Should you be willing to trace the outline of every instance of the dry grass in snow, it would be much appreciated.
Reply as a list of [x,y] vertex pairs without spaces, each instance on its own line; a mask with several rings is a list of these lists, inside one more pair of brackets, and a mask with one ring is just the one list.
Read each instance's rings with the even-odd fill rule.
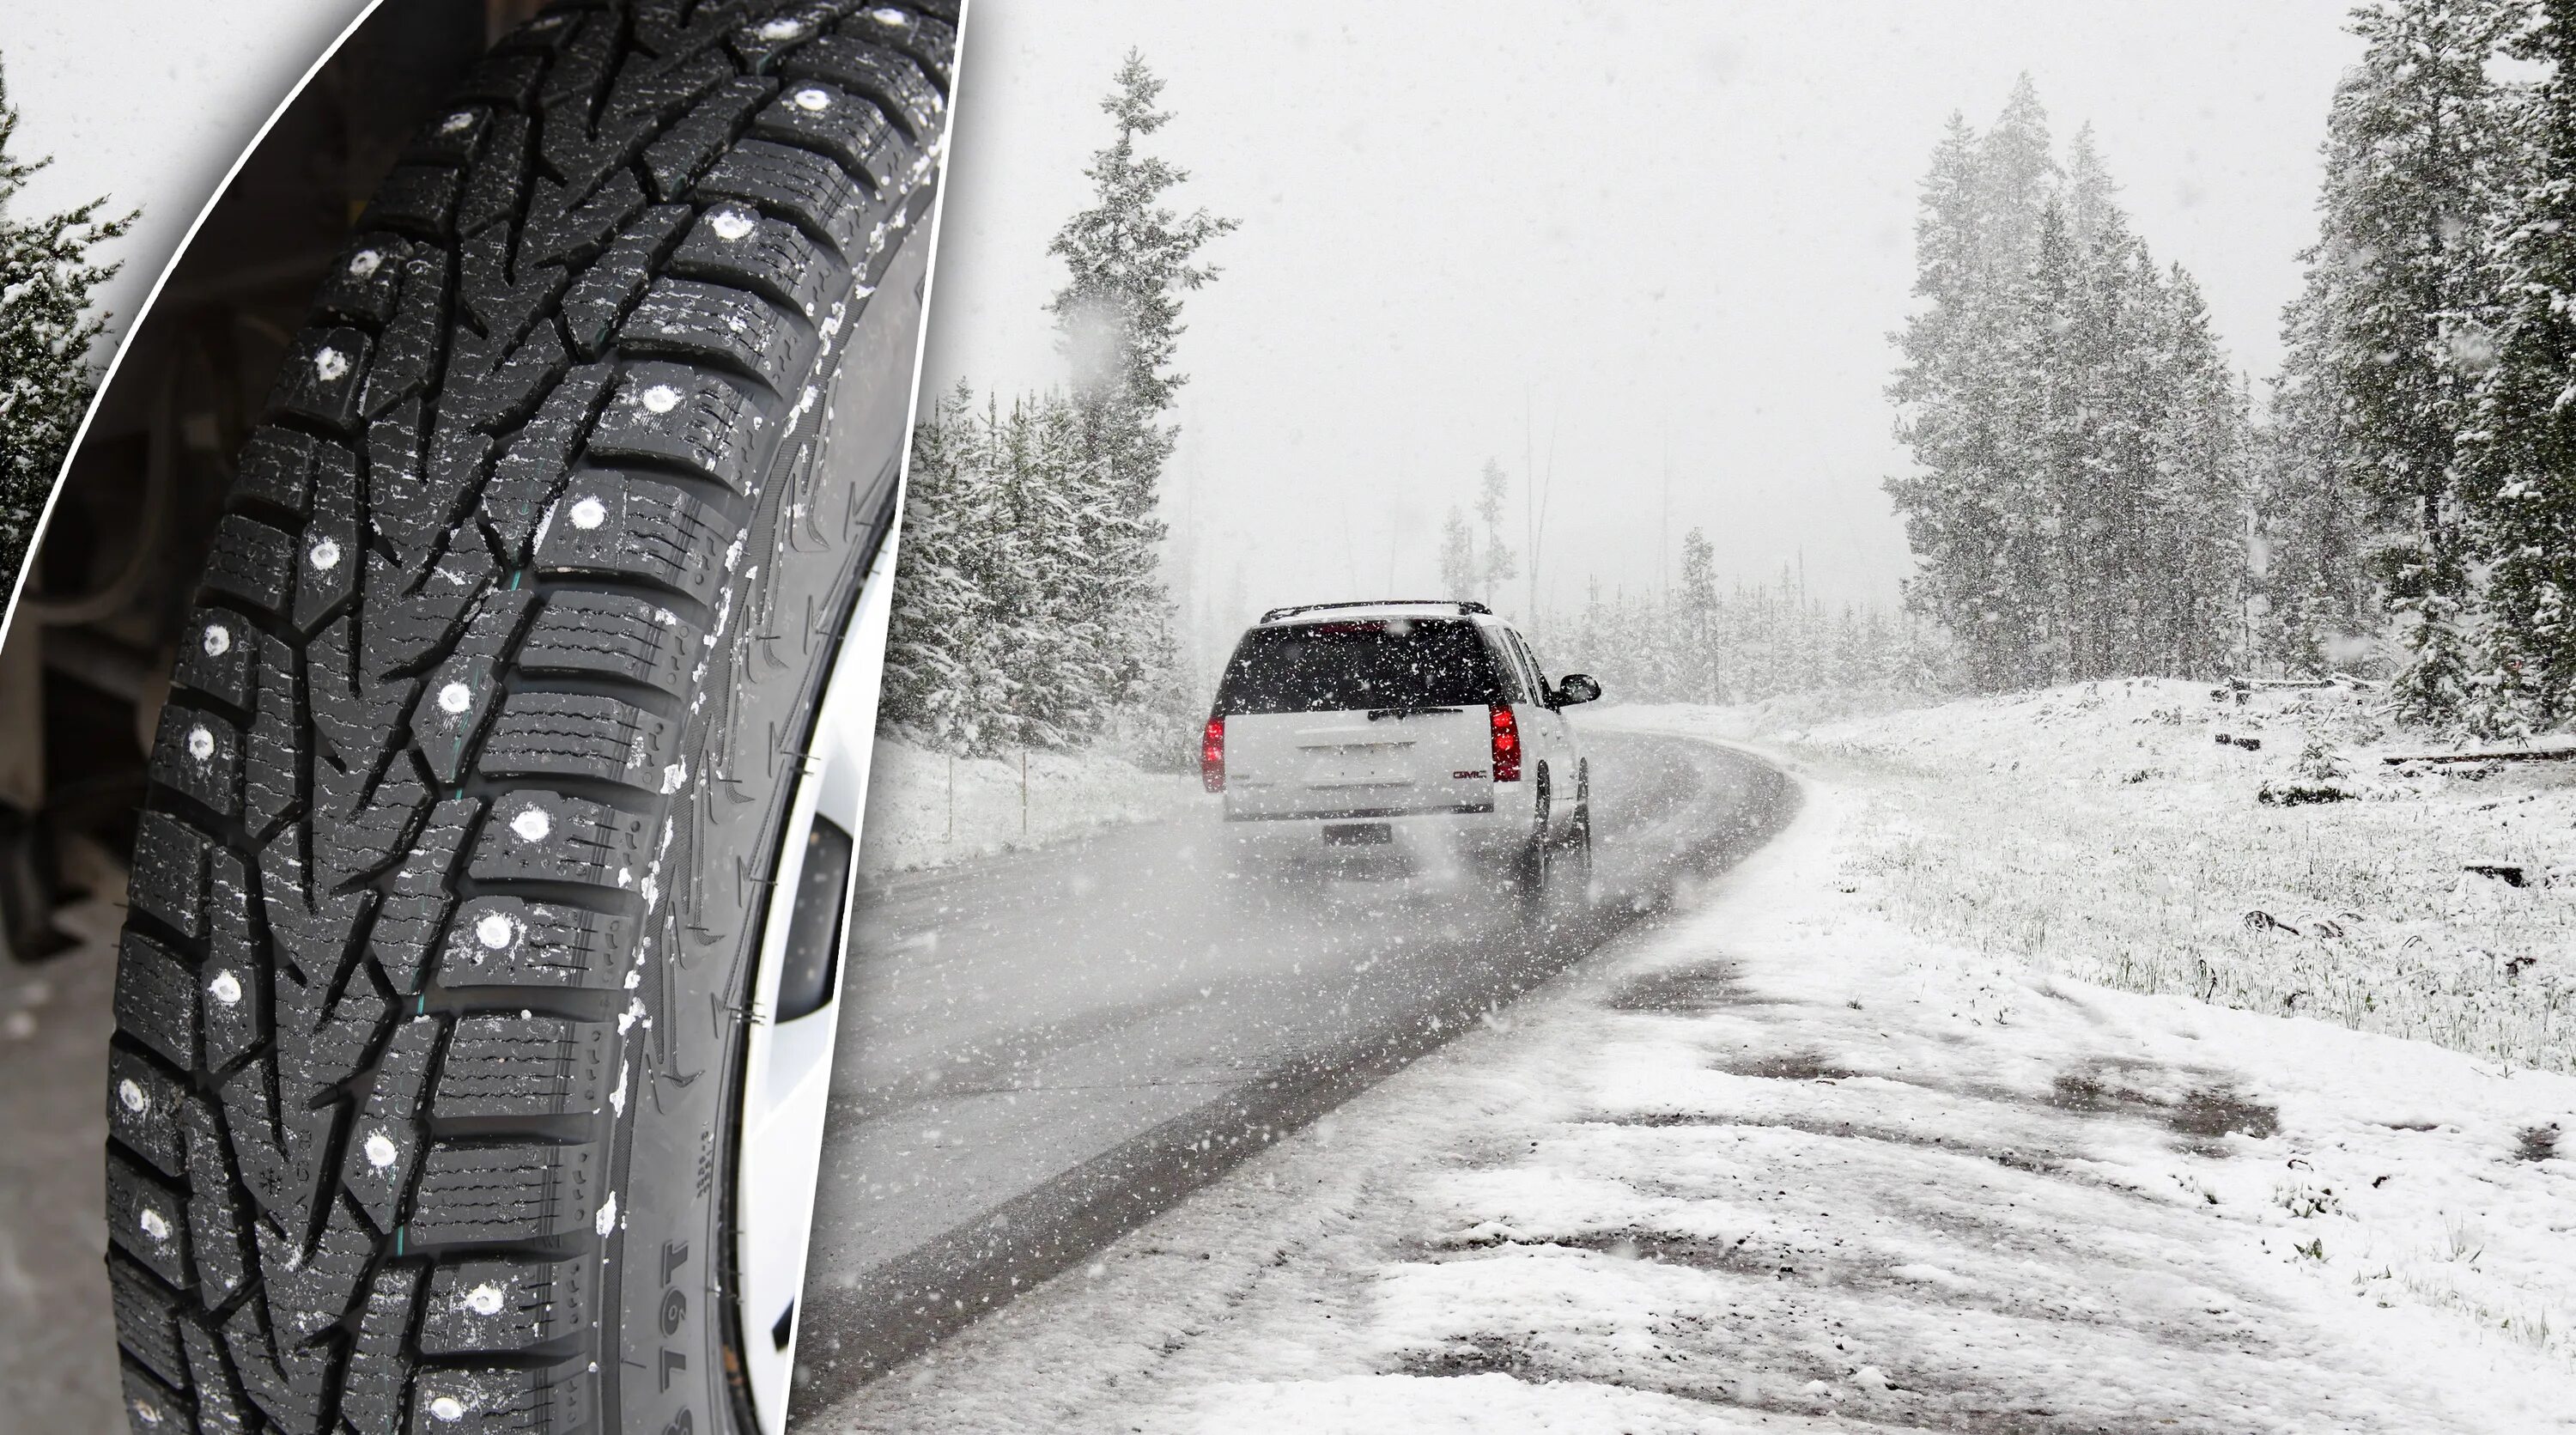
[[[2343,690],[2256,690],[2241,704],[2197,683],[2139,680],[2097,683],[1821,722],[1813,710],[1636,708],[1614,714],[1623,725],[1736,738],[1867,795],[1845,875],[1876,907],[1929,937],[2131,991],[2180,993],[2248,1011],[2316,1016],[2351,1028],[2427,1040],[2498,1062],[2576,1072],[2576,761],[2389,767],[2383,755],[2425,753],[2426,745],[2373,719],[2374,695]],[[2470,872],[2469,867],[2520,868],[2526,886]],[[2265,804],[2273,796],[2346,794],[2346,800]]]

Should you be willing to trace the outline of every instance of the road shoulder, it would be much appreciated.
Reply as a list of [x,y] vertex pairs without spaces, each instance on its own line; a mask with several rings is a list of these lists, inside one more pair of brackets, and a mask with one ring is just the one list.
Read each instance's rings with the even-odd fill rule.
[[875,742],[860,858],[864,877],[877,886],[905,886],[960,868],[986,866],[1110,828],[1201,815],[1207,801],[1196,773],[1148,772],[1108,749],[1011,751],[1002,757],[962,757],[935,751],[902,739],[879,736]]
[[1151,1430],[2090,1428],[2564,1429],[2576,1239],[2548,1228],[2576,1183],[2565,1159],[2521,1159],[2534,1112],[2576,1112],[2576,1080],[2493,1068],[2423,1044],[2051,979],[1897,930],[1846,888],[1853,794],[1815,781],[1791,830],[1665,921],[1635,933],[1474,1034],[1421,1061],[1041,1290],[809,1421],[814,1430],[1146,1429]]

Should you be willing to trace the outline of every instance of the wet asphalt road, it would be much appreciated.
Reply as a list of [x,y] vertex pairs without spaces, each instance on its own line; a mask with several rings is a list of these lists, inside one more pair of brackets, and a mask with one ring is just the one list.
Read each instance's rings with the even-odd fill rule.
[[1181,822],[1122,828],[1024,855],[896,881],[859,894],[801,1330],[796,1409],[810,1411],[1076,1261],[1583,956],[1688,885],[1749,853],[1786,821],[1796,799],[1785,778],[1745,756],[1691,740],[1592,731],[1596,877],[1589,905],[1566,894],[1537,907],[1450,885],[1394,878],[1281,882],[1231,871],[1230,845],[1213,809]]

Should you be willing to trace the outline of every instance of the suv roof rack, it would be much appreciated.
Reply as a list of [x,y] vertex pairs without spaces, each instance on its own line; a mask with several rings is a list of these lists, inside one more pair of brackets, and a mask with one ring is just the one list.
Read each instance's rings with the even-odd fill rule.
[[1491,609],[1484,603],[1467,600],[1430,599],[1381,599],[1377,600],[1356,600],[1300,605],[1272,609],[1265,612],[1259,622],[1268,623],[1306,613],[1339,609],[1397,606],[1421,606],[1454,608],[1463,615],[1471,614],[1490,615]]

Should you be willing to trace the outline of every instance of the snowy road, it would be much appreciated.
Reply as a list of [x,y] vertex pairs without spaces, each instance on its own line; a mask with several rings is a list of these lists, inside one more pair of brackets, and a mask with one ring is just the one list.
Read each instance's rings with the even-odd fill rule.
[[862,893],[800,1343],[799,1407],[809,1410],[1128,1230],[1588,952],[1637,913],[1663,907],[1679,887],[1757,848],[1794,805],[1784,781],[1753,760],[1691,740],[1605,733],[1593,736],[1598,904],[1589,918],[1560,915],[1537,929],[1507,902],[1397,882],[1336,882],[1298,891],[1229,881],[1214,813],[1180,823],[1125,828],[1037,853]]
[[2214,1435],[2473,1435],[2576,1430],[2570,1359],[2576,1163],[2556,1153],[2556,1134],[2576,1123],[2576,1079],[2313,1020],[2110,990],[2033,969],[2017,955],[1925,939],[1880,911],[1893,870],[1854,861],[1889,820],[1869,768],[1825,765],[1814,747],[1779,754],[1806,794],[1794,824],[1694,900],[1630,932],[1507,1014],[1380,1083],[991,1318],[805,1420],[824,1435],[1010,1435],[1029,1430],[1158,1435],[1378,1435],[1391,1431],[1750,1435],[1754,1431],[2079,1435],[2148,1430]]

